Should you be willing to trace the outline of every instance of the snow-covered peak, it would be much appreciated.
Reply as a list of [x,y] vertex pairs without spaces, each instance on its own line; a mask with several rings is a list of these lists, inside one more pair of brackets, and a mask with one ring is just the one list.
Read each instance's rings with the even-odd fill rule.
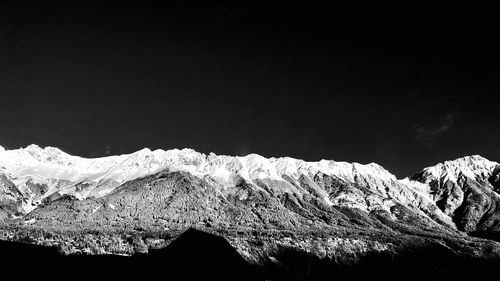
[[63,165],[72,163],[67,159],[71,156],[65,153],[56,147],[52,147],[48,146],[44,148],[42,148],[34,144],[32,144],[24,148],[19,152],[30,156],[39,161],[43,162],[59,164]]
[[376,178],[380,180],[395,180],[394,176],[380,166],[373,163],[366,165],[328,160],[323,160],[316,162],[309,162],[288,157],[278,158],[266,158],[257,154],[251,154],[241,157],[199,153],[191,149],[153,150],[145,148],[130,154],[93,158],[86,158],[70,155],[54,147],[48,147],[42,148],[36,145],[30,145],[24,148],[0,151],[0,165],[4,167],[4,172],[14,177],[30,176],[40,178],[66,180],[74,182],[110,180],[120,183],[157,172],[163,169],[170,168],[185,170],[197,176],[207,176],[225,177],[225,181],[232,175],[237,174],[249,181],[265,178],[272,179],[282,179],[283,174],[296,179],[303,175],[313,175],[319,172],[330,175],[334,175],[347,181],[354,182],[360,178]]
[[462,177],[474,179],[484,179],[489,176],[498,164],[497,162],[491,161],[479,155],[472,155],[445,162],[423,169],[423,171],[415,176],[426,182],[437,179],[443,179],[455,182]]
[[[184,171],[200,178],[206,178],[224,189],[236,186],[241,179],[258,189],[262,188],[262,184],[269,183],[275,188],[274,192],[283,192],[301,195],[304,190],[298,187],[303,181],[314,185],[315,180],[321,180],[326,175],[341,181],[368,188],[377,196],[389,200],[377,202],[361,203],[365,201],[361,195],[348,192],[335,198],[330,198],[325,188],[314,187],[316,195],[324,199],[325,203],[329,205],[337,204],[353,206],[367,210],[379,207],[388,209],[394,200],[418,206],[433,204],[432,200],[427,196],[429,190],[428,185],[424,185],[408,180],[399,180],[392,174],[376,163],[364,164],[323,160],[312,162],[288,157],[268,158],[255,154],[235,157],[211,153],[207,155],[191,149],[153,150],[145,148],[133,153],[95,158],[85,158],[71,155],[53,147],[42,148],[34,144],[24,148],[9,150],[0,150],[0,172],[6,175],[19,189],[23,196],[23,208],[27,213],[34,209],[44,199],[54,193],[71,195],[81,199],[104,196],[125,182],[138,178],[154,174],[166,169],[173,171]],[[433,174],[447,173],[454,174],[459,170],[466,174],[475,174],[491,170],[497,164],[478,156],[471,156],[443,163],[434,167],[427,168],[426,172]]]
[[12,150],[0,150],[0,163],[10,171],[16,170],[26,165],[30,166],[36,163],[44,163],[47,165],[68,166],[72,166],[74,164],[71,161],[72,156],[63,152],[57,148],[53,147],[48,147],[42,148],[33,144],[23,148]]
[[[86,158],[70,155],[54,147],[48,147],[42,148],[36,145],[30,145],[26,147],[13,150],[0,149],[0,165],[9,176],[17,177],[29,175],[41,178],[63,179],[76,182],[89,181],[110,180],[120,183],[157,172],[168,167],[187,171],[197,176],[211,176],[228,178],[232,175],[237,174],[250,181],[263,178],[274,179],[280,179],[285,175],[296,180],[302,175],[313,176],[318,173],[332,175],[349,182],[357,182],[388,183],[397,181],[396,177],[378,164],[372,163],[364,165],[359,163],[339,162],[325,159],[315,162],[309,162],[289,157],[267,158],[257,154],[251,154],[239,157],[212,154],[206,155],[191,149],[151,150],[147,148],[128,154],[95,158]],[[475,178],[479,176],[483,177],[491,173],[498,163],[486,159],[478,155],[473,155],[442,163],[431,167],[425,168],[421,174],[426,177],[439,178],[445,176],[453,180],[460,176]]]

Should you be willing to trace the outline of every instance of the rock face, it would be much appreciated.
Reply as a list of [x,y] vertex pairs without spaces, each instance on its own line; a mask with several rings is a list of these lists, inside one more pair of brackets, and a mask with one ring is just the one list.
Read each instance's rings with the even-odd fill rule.
[[500,243],[467,235],[483,231],[499,233],[498,193],[500,173],[498,164],[477,156],[466,157],[427,168],[413,177],[400,180],[377,164],[362,164],[330,161],[308,162],[291,158],[267,158],[254,154],[243,157],[208,155],[189,150],[152,151],[145,149],[132,154],[93,159],[86,159],[69,155],[57,149],[31,146],[25,149],[0,151],[0,219],[0,235],[3,239],[55,246],[64,253],[108,254],[131,255],[165,247],[186,230],[194,228],[213,235],[222,236],[248,263],[265,268],[284,268],[294,276],[308,275],[308,267],[293,266],[290,257],[302,257],[315,264],[354,264],[371,255],[395,256],[422,249],[443,249],[448,255],[464,258],[500,258]]
[[[144,149],[133,154],[91,159],[86,159],[69,155],[56,148],[48,147],[43,149],[35,145],[30,145],[25,149],[0,151],[0,171],[7,179],[15,184],[20,200],[19,207],[24,214],[29,213],[44,201],[50,201],[65,193],[79,199],[103,197],[111,193],[119,186],[128,181],[157,173],[164,170],[187,172],[196,177],[206,179],[221,190],[229,188],[234,190],[246,185],[273,197],[287,197],[294,202],[305,197],[311,197],[321,205],[354,208],[368,212],[380,212],[391,213],[391,208],[397,204],[403,204],[428,217],[434,218],[441,224],[453,225],[450,219],[437,208],[426,192],[425,188],[412,181],[401,181],[380,166],[373,163],[366,165],[355,163],[329,161],[309,162],[291,158],[267,158],[254,154],[242,157],[218,156],[214,154],[205,155],[189,149],[164,151]],[[248,191],[242,191],[241,196],[248,196]]]
[[500,196],[498,192],[499,176],[500,166],[496,163],[488,160],[480,156],[477,155],[458,159],[453,161],[448,161],[426,169],[411,178],[430,186],[430,193],[439,208],[447,215],[451,217],[459,229],[468,233],[479,231],[499,232],[500,228]]

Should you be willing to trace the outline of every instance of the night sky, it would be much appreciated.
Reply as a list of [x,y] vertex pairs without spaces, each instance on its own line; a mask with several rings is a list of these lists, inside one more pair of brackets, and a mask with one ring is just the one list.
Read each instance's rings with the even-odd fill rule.
[[179,1],[174,4],[109,2],[75,1],[48,2],[0,1],[0,145],[11,149],[35,143],[41,146],[56,146],[69,153],[86,157],[128,153],[147,147],[151,149],[193,148],[199,152],[234,155],[257,153],[267,157],[289,156],[309,160],[329,159],[362,163],[377,162],[400,177],[410,176],[426,166],[467,155],[479,154],[491,160],[500,161],[499,65],[498,24],[492,7],[414,6],[367,7],[358,2],[355,7],[323,6],[304,1],[298,4],[256,4],[252,1],[237,5],[230,1],[207,1],[200,6]]

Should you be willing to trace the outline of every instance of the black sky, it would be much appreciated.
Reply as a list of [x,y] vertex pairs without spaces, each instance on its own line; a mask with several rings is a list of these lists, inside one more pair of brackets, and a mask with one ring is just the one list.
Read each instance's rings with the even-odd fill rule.
[[288,156],[309,160],[330,159],[365,163],[377,162],[400,177],[408,176],[433,163],[472,154],[480,154],[492,160],[500,161],[500,115],[498,111],[499,79],[497,29],[492,7],[416,5],[376,7],[357,6],[351,7],[319,5],[307,2],[296,4],[256,4],[252,0],[239,5],[229,1],[205,1],[203,5],[188,4],[184,1],[162,3],[85,1],[38,2],[0,1],[0,146],[15,148],[33,143],[58,147],[72,154],[90,157],[127,153],[146,147],[166,149],[187,147],[206,153],[241,155],[253,152],[269,157]]

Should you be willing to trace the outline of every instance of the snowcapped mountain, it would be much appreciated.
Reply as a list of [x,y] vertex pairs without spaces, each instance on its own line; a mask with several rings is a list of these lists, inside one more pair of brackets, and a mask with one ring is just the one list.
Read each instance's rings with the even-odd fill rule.
[[[499,182],[498,164],[476,155],[445,162],[425,169],[413,177],[400,180],[379,165],[372,163],[364,165],[357,163],[339,162],[328,160],[309,162],[288,157],[276,158],[266,158],[256,154],[239,157],[200,153],[191,149],[155,150],[144,149],[130,154],[89,159],[70,155],[57,148],[32,145],[13,150],[0,149],[1,194],[3,209],[16,216],[27,214],[45,202],[53,201],[64,195],[79,199],[98,198],[111,194],[118,187],[127,182],[164,171],[181,171],[211,182],[222,192],[226,190],[236,190],[237,186],[243,183],[258,191],[275,196],[292,196],[300,198],[310,194],[326,206],[337,206],[357,209],[367,213],[382,211],[394,217],[393,206],[402,205],[440,225],[455,228],[473,231],[481,217],[490,210],[486,203],[482,203],[480,212],[474,209],[468,213],[464,209],[466,205],[477,206],[477,202],[471,194],[480,194],[496,202],[498,195],[495,190]],[[474,217],[474,222],[462,222],[464,211],[467,217]],[[477,187],[471,191],[471,184]]]
[[365,255],[387,253],[392,256],[404,253],[410,249],[440,249],[447,253],[439,261],[457,256],[471,258],[500,257],[500,244],[494,241],[475,238],[500,234],[500,165],[479,156],[464,157],[432,166],[409,178],[399,179],[379,165],[342,162],[327,160],[310,162],[288,157],[268,158],[255,154],[239,157],[200,153],[191,149],[153,150],[145,149],[129,154],[90,159],[70,155],[56,148],[31,146],[13,150],[0,149],[0,239],[21,241],[58,247],[63,253],[112,254],[129,255],[164,247],[188,228],[195,228],[223,237],[248,262],[258,265],[288,263],[285,257],[282,261],[279,254],[290,250],[310,254],[321,260],[350,263],[359,260]]
[[88,159],[70,155],[56,148],[51,147],[41,148],[35,145],[31,145],[27,147],[15,150],[6,150],[0,151],[0,172],[9,178],[19,189],[23,196],[22,207],[25,212],[31,211],[44,199],[52,195],[58,195],[67,194],[82,199],[92,196],[101,196],[109,193],[112,189],[129,180],[152,173],[165,166],[162,162],[165,158],[162,151],[152,152],[148,150],[143,150],[127,155],[114,156],[92,159]]
[[[46,198],[54,199],[65,194],[81,199],[92,197],[101,197],[111,193],[115,188],[128,181],[156,173],[166,169],[173,171],[178,170],[187,172],[199,178],[208,177],[221,186],[234,186],[241,180],[254,186],[259,190],[263,190],[261,182],[278,182],[280,185],[272,185],[275,193],[304,194],[301,182],[308,181],[316,194],[328,205],[336,205],[354,207],[367,211],[382,209],[387,211],[398,202],[415,207],[430,215],[436,216],[451,223],[439,210],[432,210],[433,202],[417,184],[408,180],[400,181],[393,175],[379,165],[373,163],[366,165],[352,163],[323,160],[316,162],[308,162],[287,157],[268,159],[256,154],[251,154],[243,157],[219,156],[212,154],[206,155],[190,149],[158,150],[153,151],[145,149],[129,154],[90,159],[70,155],[54,147],[41,148],[35,145],[31,145],[25,148],[0,151],[0,170],[18,189],[23,196],[21,202],[21,213],[29,213]],[[354,189],[344,191],[334,195],[330,194],[323,188],[314,183],[323,175],[334,178],[342,182],[364,186],[370,189],[373,194],[369,196]]]
[[478,232],[491,231],[496,232],[500,230],[500,211],[499,178],[500,167],[498,163],[486,159],[478,155],[473,155],[442,163],[425,169],[411,178],[429,186],[429,193],[436,205],[447,215],[451,217],[459,229],[468,232]]
[[432,180],[448,181],[456,183],[461,179],[467,178],[477,180],[483,180],[491,176],[492,172],[498,166],[497,162],[490,161],[478,155],[473,155],[460,158],[452,161],[447,161],[424,169],[415,177],[422,177],[426,179],[428,184]]

